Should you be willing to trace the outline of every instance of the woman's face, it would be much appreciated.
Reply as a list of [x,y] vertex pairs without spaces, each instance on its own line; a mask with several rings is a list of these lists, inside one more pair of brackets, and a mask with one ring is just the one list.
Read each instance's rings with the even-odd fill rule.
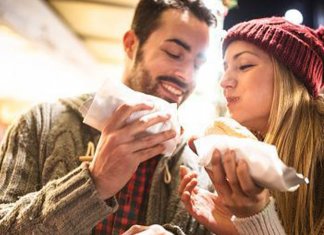
[[224,60],[224,75],[221,81],[221,85],[224,90],[224,95],[227,101],[227,107],[232,118],[252,130],[259,131],[264,134],[266,133],[268,126],[268,120],[272,103],[274,84],[274,75],[272,59],[267,53],[254,45],[244,41],[234,41],[226,49]]

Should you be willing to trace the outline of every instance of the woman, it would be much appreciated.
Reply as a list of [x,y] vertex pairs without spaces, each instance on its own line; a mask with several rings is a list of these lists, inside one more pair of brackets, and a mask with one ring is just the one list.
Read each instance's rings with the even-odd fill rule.
[[[196,174],[183,167],[180,172],[182,180],[179,191],[180,196],[190,214],[214,233],[220,232],[220,227],[224,224],[216,211],[225,211],[232,216],[230,226],[234,226],[238,234],[324,234],[324,97],[319,93],[324,84],[323,70],[324,56],[324,27],[316,31],[304,26],[293,24],[280,17],[274,17],[253,20],[241,23],[231,28],[223,41],[224,59],[224,75],[221,83],[227,102],[228,111],[231,117],[254,132],[260,140],[276,146],[280,157],[286,164],[293,167],[309,179],[310,183],[306,185],[302,185],[297,191],[284,193],[272,191],[260,187],[254,183],[249,174],[247,164],[242,160],[235,162],[235,153],[229,150],[222,157],[216,149],[212,158],[213,169],[207,171],[219,196],[197,188]],[[225,220],[231,216],[220,216]]]

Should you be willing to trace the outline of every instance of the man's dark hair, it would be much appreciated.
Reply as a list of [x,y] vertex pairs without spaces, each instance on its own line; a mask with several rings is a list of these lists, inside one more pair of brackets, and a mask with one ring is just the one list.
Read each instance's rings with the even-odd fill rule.
[[159,22],[161,14],[165,11],[169,9],[178,9],[183,11],[187,10],[200,20],[205,22],[209,26],[216,24],[216,18],[211,12],[205,5],[202,0],[140,0],[137,6],[131,27],[134,31],[139,40],[139,46],[143,45],[152,32],[159,26]]

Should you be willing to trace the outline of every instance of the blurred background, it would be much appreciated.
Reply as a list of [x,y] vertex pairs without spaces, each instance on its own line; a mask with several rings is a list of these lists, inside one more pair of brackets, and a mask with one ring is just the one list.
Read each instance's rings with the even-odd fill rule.
[[227,29],[237,23],[255,18],[258,18],[272,16],[285,16],[296,23],[301,23],[313,28],[317,28],[321,25],[324,25],[324,0],[264,0],[260,1],[256,0],[238,0],[238,6],[230,10],[225,18],[224,25],[224,29]]
[[[87,92],[95,92],[108,77],[120,79],[123,66],[124,55],[121,42],[124,32],[129,28],[137,0],[0,0],[0,141],[6,129],[20,114],[39,102],[53,102],[59,98],[72,96]],[[324,0],[266,0],[260,1],[254,0],[204,0],[218,17],[218,27],[211,32],[211,43],[208,54],[208,61],[201,70],[199,77],[198,86],[193,96],[181,107],[180,120],[190,134],[198,134],[213,117],[224,114],[225,110],[224,103],[218,83],[222,70],[222,63],[220,47],[220,42],[225,30],[238,22],[258,17],[273,16],[285,16],[296,23],[302,23],[314,28],[324,24]]]

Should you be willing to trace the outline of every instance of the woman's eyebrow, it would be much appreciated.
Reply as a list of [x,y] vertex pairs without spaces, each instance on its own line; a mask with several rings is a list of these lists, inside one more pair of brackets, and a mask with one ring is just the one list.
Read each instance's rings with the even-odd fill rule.
[[235,60],[241,56],[242,55],[247,53],[257,57],[261,57],[259,55],[253,52],[249,51],[243,51],[241,52],[240,52],[234,55],[233,58]]

